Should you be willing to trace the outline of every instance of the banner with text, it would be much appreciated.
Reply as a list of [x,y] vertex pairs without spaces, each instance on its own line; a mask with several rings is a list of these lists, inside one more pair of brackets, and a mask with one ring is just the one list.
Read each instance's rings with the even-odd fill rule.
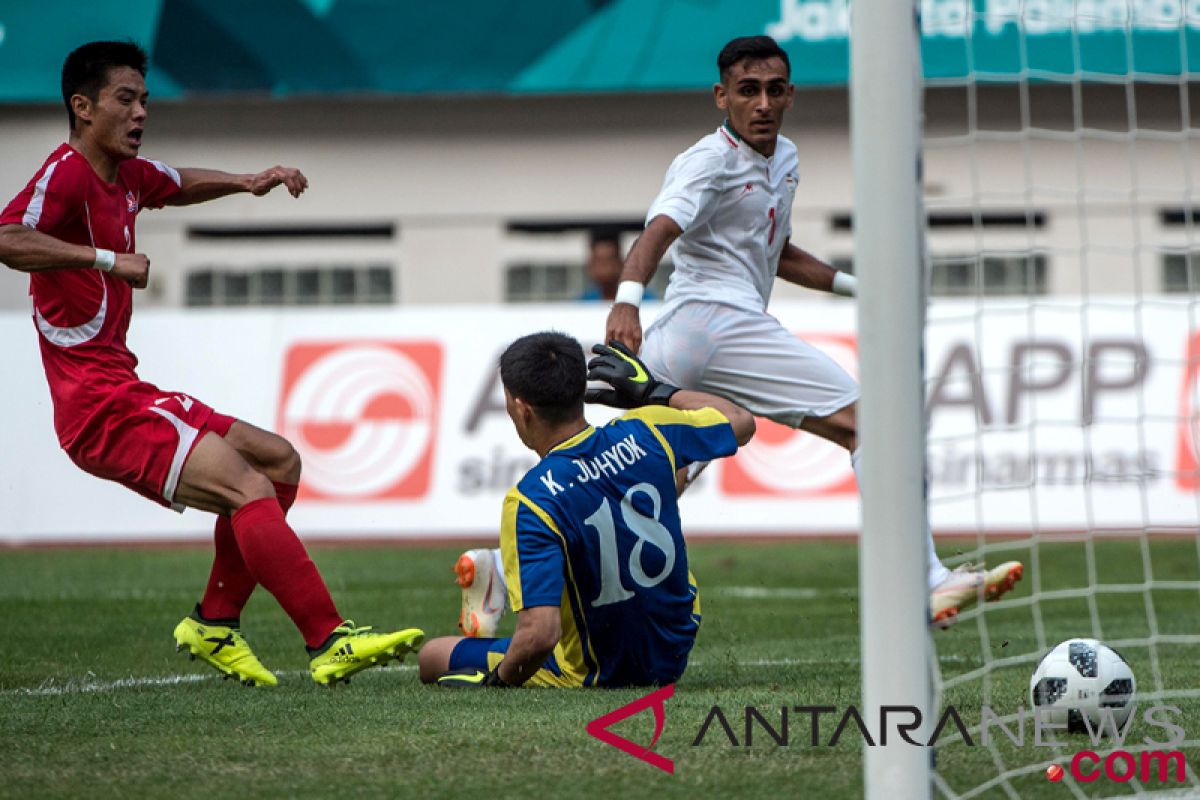
[[[486,537],[496,534],[503,495],[537,459],[520,443],[505,412],[495,361],[506,343],[531,330],[556,329],[575,335],[589,348],[603,329],[604,307],[568,306],[138,312],[129,338],[142,376],[165,390],[185,392],[225,412],[288,437],[304,458],[303,484],[290,518],[301,535],[324,538]],[[1115,299],[1086,308],[1059,302],[1047,306],[935,304],[927,331],[930,509],[935,530],[945,532],[1056,530],[1176,530],[1200,523],[1200,399],[1200,335],[1187,302],[1134,305]],[[141,540],[207,538],[212,516],[192,510],[178,515],[78,470],[57,445],[35,329],[27,314],[0,314],[8,382],[0,400],[5,425],[0,458],[0,542]],[[761,420],[755,440],[734,458],[711,466],[681,503],[688,535],[855,534],[860,511],[853,471],[844,450],[810,435]],[[777,303],[772,310],[786,326],[856,374],[855,320],[851,303],[822,301]],[[604,408],[588,408],[589,421],[600,425],[613,415]]]

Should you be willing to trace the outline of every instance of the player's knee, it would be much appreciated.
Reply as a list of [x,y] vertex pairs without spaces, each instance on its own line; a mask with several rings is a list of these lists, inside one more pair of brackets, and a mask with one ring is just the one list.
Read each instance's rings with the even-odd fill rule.
[[269,477],[247,466],[245,470],[238,476],[235,487],[240,500],[239,507],[255,500],[276,496],[274,486]]
[[281,444],[276,469],[282,482],[293,484],[298,483],[301,475],[302,465],[300,454],[290,442],[282,437],[278,437]]
[[456,637],[440,637],[427,643],[418,653],[418,662],[420,679],[423,683],[430,684],[436,682],[437,678],[449,669],[449,660],[454,647],[460,639]]

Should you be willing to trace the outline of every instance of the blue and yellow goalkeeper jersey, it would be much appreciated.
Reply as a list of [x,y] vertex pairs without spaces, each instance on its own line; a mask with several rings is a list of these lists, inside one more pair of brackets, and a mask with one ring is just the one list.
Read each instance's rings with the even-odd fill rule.
[[561,607],[562,637],[547,668],[560,670],[564,685],[621,686],[673,682],[683,673],[699,624],[698,594],[689,573],[676,496],[675,470],[691,463],[732,455],[738,449],[732,427],[723,415],[712,409],[685,411],[657,406],[633,410],[601,428],[590,427],[553,449],[507,495],[502,513],[501,548],[512,609],[551,605]]

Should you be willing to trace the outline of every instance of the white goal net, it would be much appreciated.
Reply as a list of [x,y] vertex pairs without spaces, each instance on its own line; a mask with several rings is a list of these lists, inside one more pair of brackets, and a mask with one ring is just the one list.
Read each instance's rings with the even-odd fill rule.
[[[1200,327],[1200,206],[1194,172],[1200,165],[1200,3],[1195,0],[927,0],[922,4],[926,67],[924,158],[931,296],[925,333],[927,349],[929,512],[946,563],[1021,560],[1025,577],[1012,594],[964,613],[955,627],[935,636],[935,684],[941,708],[956,707],[974,744],[952,728],[936,743],[936,792],[949,797],[1107,797],[1166,791],[1200,797]],[[1075,637],[1099,638],[1124,655],[1137,677],[1137,709],[1124,740],[1043,730],[1058,746],[1036,741],[1028,681],[1040,658],[1058,642]],[[1151,751],[1182,751],[1188,765],[1182,779],[1129,768]],[[1153,712],[1184,729],[1183,742],[1143,718],[1158,705],[1179,709]],[[993,710],[1020,744],[993,725],[982,743],[982,707]],[[1065,767],[1060,781],[1047,779],[1048,766]]]

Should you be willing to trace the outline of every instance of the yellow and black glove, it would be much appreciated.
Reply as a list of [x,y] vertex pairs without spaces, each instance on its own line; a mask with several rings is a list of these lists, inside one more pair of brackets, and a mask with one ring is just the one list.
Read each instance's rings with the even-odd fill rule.
[[487,687],[508,688],[510,684],[506,683],[498,676],[498,667],[485,672],[476,668],[468,668],[448,671],[439,676],[437,680],[438,686],[452,688],[483,688]]
[[586,402],[603,404],[619,408],[629,409],[650,405],[668,405],[670,398],[679,388],[657,380],[635,354],[619,341],[613,341],[606,345],[595,344],[591,351],[597,355],[588,364],[587,380],[608,383],[607,387],[589,388],[585,396]]

